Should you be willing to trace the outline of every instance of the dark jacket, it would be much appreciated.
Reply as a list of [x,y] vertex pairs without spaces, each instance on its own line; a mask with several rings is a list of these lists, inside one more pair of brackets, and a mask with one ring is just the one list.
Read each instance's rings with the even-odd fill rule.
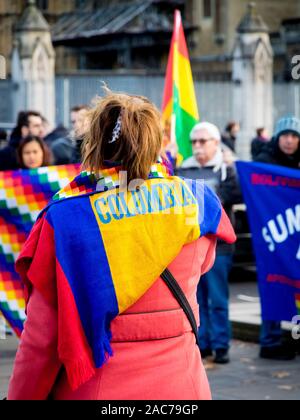
[[77,138],[75,141],[75,147],[73,157],[73,162],[76,163],[81,163],[82,161],[82,150],[83,138]]
[[54,157],[54,164],[57,165],[62,165],[69,164],[74,162],[74,158],[75,148],[73,144],[71,139],[68,137],[63,137],[57,139],[52,142],[50,146],[52,153]]
[[235,152],[236,146],[236,137],[231,135],[229,132],[226,132],[222,134],[222,143],[228,147],[232,152]]
[[[232,209],[233,205],[242,203],[243,200],[239,185],[235,167],[227,165],[223,163],[218,169],[216,166],[208,166],[202,167],[196,162],[194,158],[191,158],[183,163],[183,167],[175,169],[176,174],[181,177],[189,179],[201,179],[218,195],[223,206],[232,223],[234,224],[234,217]],[[225,254],[232,253],[234,249],[232,245],[225,244],[224,242],[219,242],[217,250],[218,254]]]
[[273,164],[297,169],[300,168],[300,146],[295,154],[291,156],[287,155],[280,150],[279,146],[279,142],[278,138],[273,138],[269,144],[268,142],[258,155],[255,160],[255,161],[263,163]]
[[20,143],[21,139],[14,131],[11,136],[8,145],[0,150],[0,171],[11,170],[15,170],[19,168],[19,164],[17,158],[17,150]]
[[268,143],[268,141],[262,137],[260,137],[258,136],[252,140],[251,147],[251,153],[252,159],[254,162],[267,145]]
[[62,125],[58,125],[55,129],[44,138],[44,140],[51,148],[51,144],[57,140],[63,138],[67,138],[69,135],[69,131]]

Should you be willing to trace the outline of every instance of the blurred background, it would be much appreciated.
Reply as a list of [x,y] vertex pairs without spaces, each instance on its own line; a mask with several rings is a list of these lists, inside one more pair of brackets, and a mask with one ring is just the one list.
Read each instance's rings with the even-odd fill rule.
[[220,127],[224,127],[233,117],[241,123],[241,133],[238,149],[244,158],[249,153],[246,144],[257,127],[266,126],[272,132],[274,120],[287,112],[299,116],[300,98],[300,84],[292,78],[293,58],[299,53],[300,33],[300,0],[290,0],[283,2],[279,0],[258,0],[255,5],[245,0],[67,0],[0,0],[0,53],[6,60],[7,79],[0,81],[0,96],[6,100],[0,102],[0,127],[9,129],[14,125],[18,112],[23,109],[39,109],[52,125],[70,126],[70,109],[75,105],[89,103],[96,93],[100,93],[100,82],[105,81],[113,90],[124,90],[145,95],[161,107],[165,71],[172,33],[174,8],[182,11],[201,119],[215,122]]

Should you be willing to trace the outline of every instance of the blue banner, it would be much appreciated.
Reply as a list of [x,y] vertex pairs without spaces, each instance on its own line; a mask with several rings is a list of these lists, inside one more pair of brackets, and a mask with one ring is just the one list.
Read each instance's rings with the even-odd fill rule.
[[258,163],[238,162],[237,167],[248,214],[257,266],[259,285],[262,307],[262,316],[264,320],[282,321],[281,320],[291,321],[294,316],[300,313],[300,170],[291,169],[283,167]]

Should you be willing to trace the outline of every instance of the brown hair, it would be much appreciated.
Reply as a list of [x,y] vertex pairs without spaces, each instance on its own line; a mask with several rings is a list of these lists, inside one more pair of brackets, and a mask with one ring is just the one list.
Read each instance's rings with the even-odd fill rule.
[[42,166],[48,166],[52,164],[52,155],[48,147],[44,141],[40,138],[36,136],[28,136],[21,141],[17,151],[17,155],[19,164],[22,169],[26,169],[23,159],[23,150],[26,145],[32,142],[37,142],[40,146],[43,152],[43,161]]
[[258,128],[256,131],[258,137],[260,137],[263,133],[263,132],[265,129],[263,126],[262,128]]
[[[152,164],[156,162],[160,152],[162,143],[162,136],[161,115],[159,111],[147,98],[140,96],[133,96],[126,94],[114,93],[106,89],[106,96],[98,100],[95,108],[90,111],[90,130],[86,133],[83,148],[83,168],[97,173],[101,168],[105,167],[105,161],[116,162],[121,163],[123,171],[127,171],[128,182],[134,179],[147,179],[151,168]],[[121,114],[121,128],[119,136],[115,142],[110,143],[113,137],[113,131]]]
[[88,110],[91,108],[87,105],[77,105],[71,108],[71,112],[78,112],[84,110]]
[[41,114],[39,112],[30,110],[28,111],[20,111],[18,115],[17,121],[17,125],[13,130],[11,137],[15,137],[19,138],[22,137],[22,127],[29,127],[30,122],[30,118],[31,116],[43,118]]
[[225,129],[226,132],[231,133],[231,132],[234,127],[235,126],[240,124],[236,121],[229,121]]

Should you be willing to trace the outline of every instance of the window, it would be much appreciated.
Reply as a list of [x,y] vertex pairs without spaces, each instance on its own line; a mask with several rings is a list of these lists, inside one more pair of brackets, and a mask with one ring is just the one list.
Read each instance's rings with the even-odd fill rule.
[[223,7],[222,0],[215,0],[215,40],[217,44],[223,44],[225,40],[224,25],[224,15],[223,15],[225,12]]
[[215,0],[203,0],[203,17],[206,18],[211,18],[213,14],[213,1]]
[[212,0],[203,0],[203,14],[204,18],[211,18],[212,16]]
[[37,0],[36,5],[37,3],[37,7],[41,10],[44,11],[48,10],[49,5],[48,2],[49,4],[48,0]]
[[215,18],[216,32],[217,34],[221,34],[222,32],[222,21],[223,23],[222,14],[222,7],[221,0],[216,0],[215,3]]

